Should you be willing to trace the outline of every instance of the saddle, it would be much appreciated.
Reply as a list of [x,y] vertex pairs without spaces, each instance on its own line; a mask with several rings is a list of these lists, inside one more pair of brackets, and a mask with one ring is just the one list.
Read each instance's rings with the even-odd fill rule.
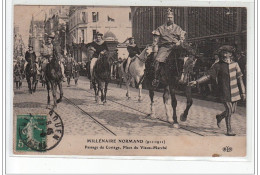
[[26,69],[26,72],[30,72],[28,71],[33,72],[37,72],[36,68],[37,70],[36,63],[31,63],[33,64],[29,63],[26,65],[25,71]]
[[[123,61],[123,68],[125,72],[126,70],[127,59]],[[129,64],[129,67],[127,68],[129,68],[132,62],[135,61],[136,57],[132,57],[134,58],[131,58],[131,60]]]

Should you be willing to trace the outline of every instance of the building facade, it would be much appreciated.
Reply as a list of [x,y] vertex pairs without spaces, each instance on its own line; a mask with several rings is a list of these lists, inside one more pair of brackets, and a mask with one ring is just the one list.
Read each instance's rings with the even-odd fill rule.
[[23,58],[25,53],[25,48],[26,50],[21,34],[19,32],[19,26],[16,26],[15,24],[14,29],[13,48],[13,55],[14,59],[21,59]]
[[[45,41],[47,40],[47,36],[52,34],[53,32],[55,35],[54,41],[57,45],[58,43],[61,47],[61,51],[65,56],[67,53],[67,47],[69,39],[68,30],[68,17],[69,7],[67,6],[57,6],[57,7],[50,9],[48,15],[46,13],[45,21],[44,21]],[[46,17],[49,16],[48,18]]]
[[[153,39],[152,32],[154,30],[161,25],[166,22],[166,17],[167,9],[171,8],[174,15],[174,22],[187,32],[186,40],[194,46],[196,50],[200,55],[200,59],[195,63],[193,79],[194,80],[202,76],[211,67],[215,60],[212,53],[221,46],[226,44],[234,46],[239,52],[242,51],[246,53],[247,47],[247,9],[240,7],[167,7],[131,7],[132,17],[133,35],[137,43],[143,48],[148,44],[151,44]],[[218,91],[213,91],[205,85],[197,86],[198,92],[204,95],[210,93],[218,96]],[[177,69],[183,65],[179,59],[175,59],[176,67],[176,76],[180,75],[181,70]],[[170,57],[176,57],[175,53],[181,53],[183,57],[185,53],[180,49],[181,52],[175,51],[170,54]],[[242,72],[246,75],[246,65],[242,64],[241,67]],[[245,62],[246,64],[246,57],[244,57]]]
[[44,27],[44,21],[35,21],[33,17],[32,18],[29,31],[29,45],[32,45],[35,53],[36,53],[36,56],[40,56],[40,55],[42,52],[42,45],[44,42],[44,32],[45,34]]
[[152,43],[152,31],[164,23],[166,19],[165,16],[168,8],[171,8],[174,14],[175,23],[187,32],[187,40],[193,43],[197,47],[197,51],[206,55],[207,56],[211,55],[218,47],[224,44],[230,44],[235,46],[238,50],[245,51],[246,49],[246,39],[247,13],[246,8],[242,8],[232,7],[229,8],[223,7],[158,7],[131,7],[132,15],[133,36],[135,37],[137,42],[143,47],[147,44]]
[[99,32],[104,34],[104,38],[108,43],[109,47],[111,50],[116,47],[117,43],[125,41],[127,37],[132,36],[131,11],[130,7],[96,7],[90,6],[86,7],[72,6],[71,5],[69,15],[69,24],[70,46],[70,50],[74,57],[78,61],[86,61],[86,55],[85,50],[86,52],[85,44],[92,42],[95,38],[97,33]]

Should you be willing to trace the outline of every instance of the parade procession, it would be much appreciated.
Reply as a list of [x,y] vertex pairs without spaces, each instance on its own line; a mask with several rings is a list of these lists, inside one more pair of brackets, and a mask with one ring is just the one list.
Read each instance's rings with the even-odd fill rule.
[[[240,138],[246,137],[246,121],[247,53],[247,9],[243,7],[134,7],[68,6],[40,6],[28,13],[27,22],[19,17],[22,7],[17,6],[15,10],[14,31],[13,78],[13,109],[15,115],[26,114],[55,114],[62,120],[64,140],[66,135],[141,136],[214,136]],[[45,134],[44,129],[38,128],[41,136],[53,133],[48,128]],[[30,130],[17,131],[17,139]],[[36,126],[32,122],[37,120],[31,118],[29,124]],[[27,136],[28,148],[31,143]]]

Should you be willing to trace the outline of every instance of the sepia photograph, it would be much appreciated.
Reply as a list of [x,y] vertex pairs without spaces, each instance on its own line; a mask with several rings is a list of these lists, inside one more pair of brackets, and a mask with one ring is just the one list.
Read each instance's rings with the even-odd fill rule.
[[72,5],[13,5],[13,56],[12,60],[13,76],[12,97],[13,131],[13,155],[45,155],[118,156],[174,156],[247,157],[247,118],[247,86],[253,85],[247,83],[247,65],[248,59],[247,54],[248,42],[248,10],[246,6],[235,7],[191,6],[94,6]]

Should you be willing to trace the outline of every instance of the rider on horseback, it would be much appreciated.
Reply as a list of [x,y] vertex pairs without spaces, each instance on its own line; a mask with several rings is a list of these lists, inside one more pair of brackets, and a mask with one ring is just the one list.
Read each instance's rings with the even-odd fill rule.
[[190,52],[194,55],[195,55],[195,51],[193,51],[189,44],[184,41],[186,32],[179,27],[178,25],[174,24],[174,17],[173,13],[170,8],[167,11],[167,22],[164,24],[160,26],[155,30],[152,32],[153,36],[153,40],[154,52],[158,54],[155,55],[155,78],[152,83],[153,86],[156,87],[159,85],[159,71],[162,64],[165,64],[165,62],[168,57],[172,51],[172,50],[177,48],[181,46]]
[[90,47],[92,48],[94,52],[93,57],[91,60],[90,66],[90,70],[91,80],[93,77],[93,69],[100,54],[104,54],[107,50],[108,52],[108,48],[106,42],[102,39],[103,35],[102,33],[98,33],[97,36],[96,40],[88,44],[87,43],[87,48]]
[[129,46],[128,44],[127,49],[129,53],[129,55],[127,59],[127,63],[126,65],[125,72],[128,73],[128,71],[129,65],[133,57],[141,53],[140,52],[140,51],[138,47],[135,43],[134,37],[130,37],[129,39],[128,37],[129,42]]
[[[52,34],[48,36],[47,42],[48,43],[43,45],[44,49],[44,55],[48,61],[49,63],[52,60],[53,56],[53,52],[55,48],[53,47],[58,47],[53,44],[54,43],[53,40],[55,38],[55,34],[53,32]],[[64,66],[61,61],[62,60],[59,60],[59,64],[61,69],[62,74],[62,78],[63,82],[65,82],[64,78],[65,78],[64,70]],[[59,59],[61,59],[61,55],[58,55]]]
[[29,45],[29,49],[30,50],[26,51],[25,55],[25,59],[27,62],[25,64],[25,68],[26,70],[30,68],[29,67],[35,63],[36,59],[36,55],[34,51],[33,50],[33,46],[31,45]]

